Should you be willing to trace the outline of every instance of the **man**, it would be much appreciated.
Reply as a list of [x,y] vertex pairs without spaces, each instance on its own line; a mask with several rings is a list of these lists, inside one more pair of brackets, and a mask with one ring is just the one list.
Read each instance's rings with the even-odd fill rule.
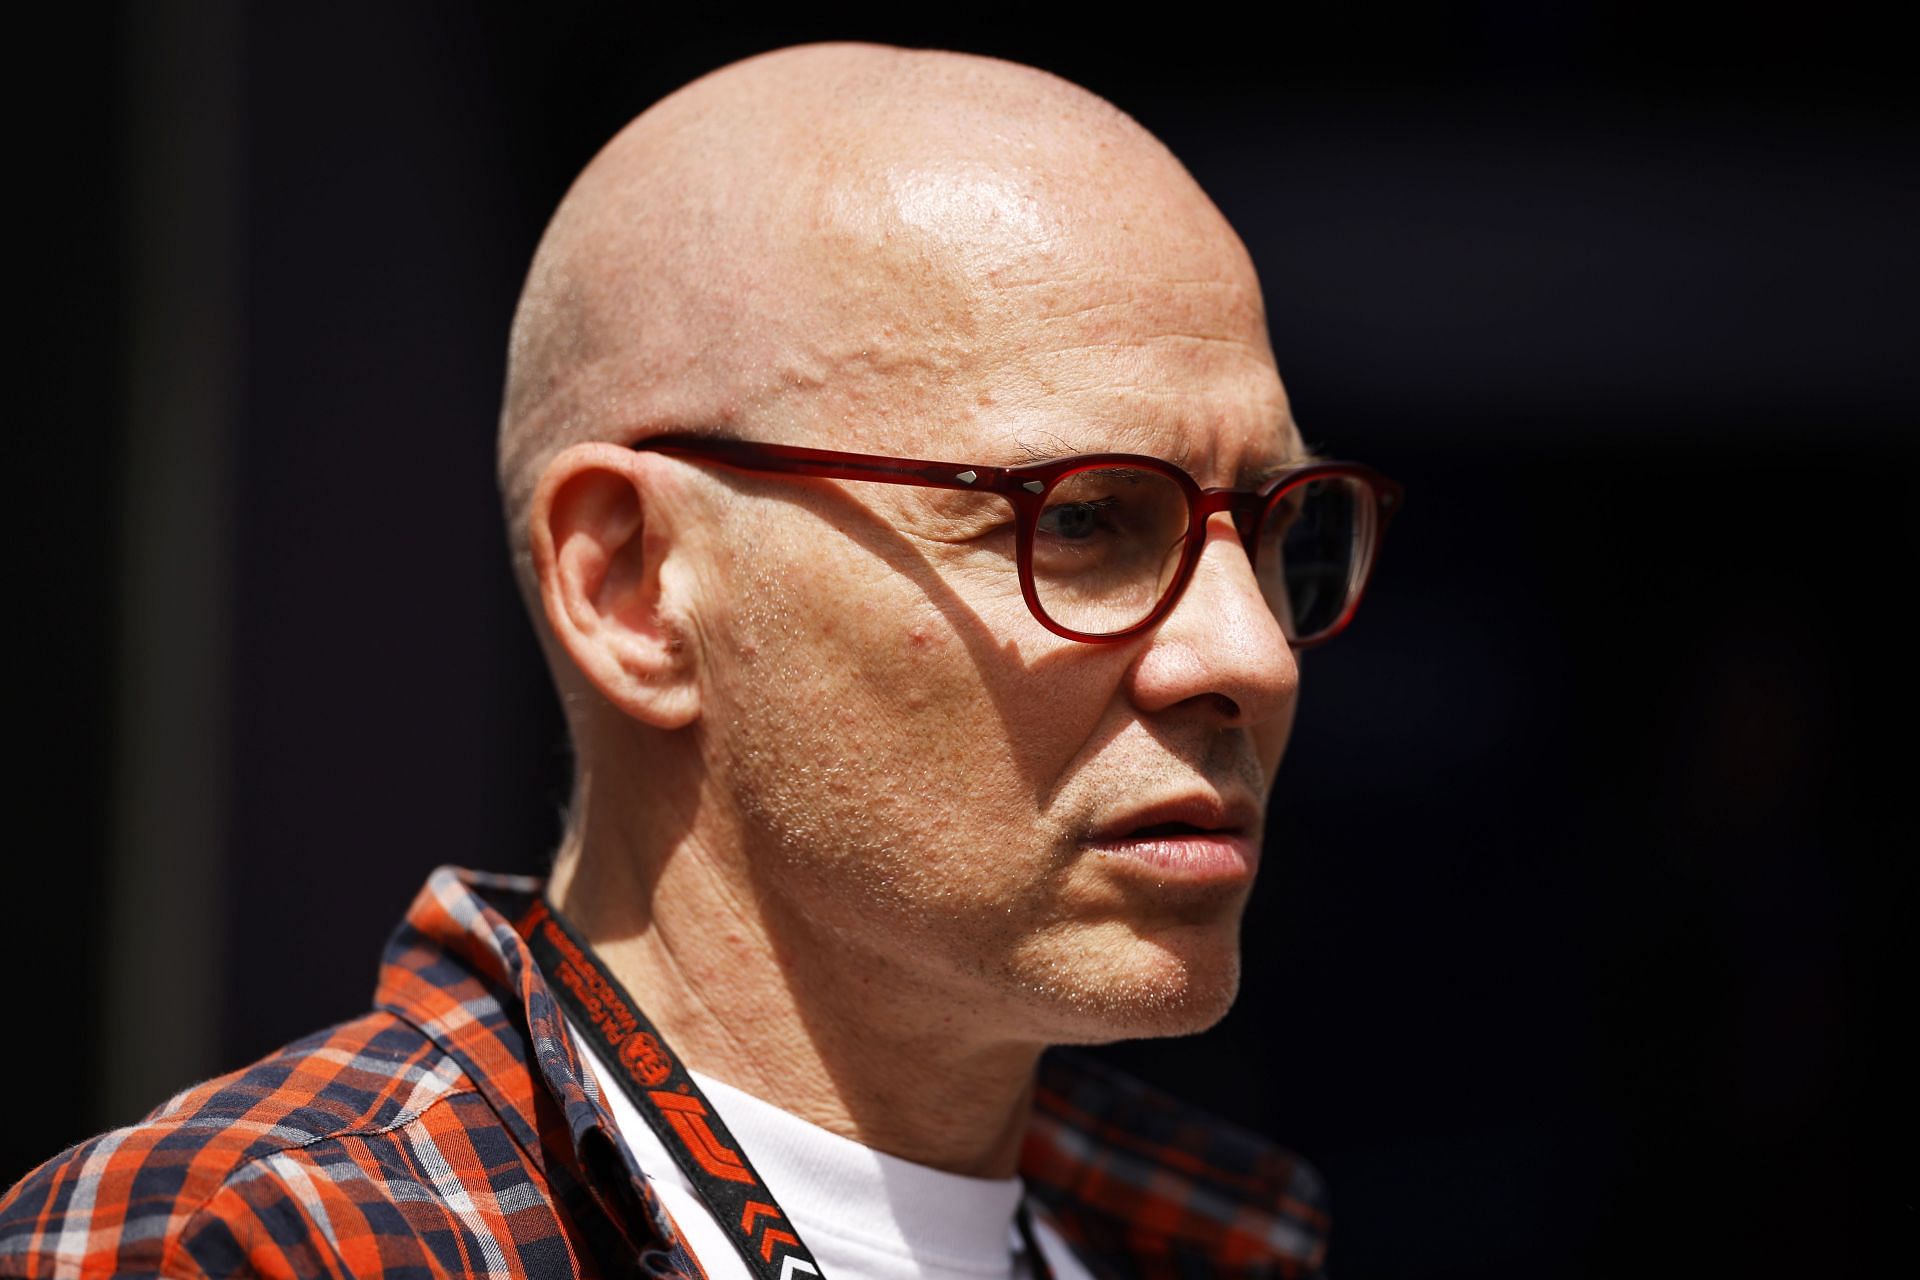
[[578,762],[567,832],[547,885],[442,869],[424,889],[389,951],[373,1013],[180,1096],[138,1126],[96,1138],[29,1176],[0,1207],[0,1268],[23,1274],[514,1274],[1064,1276],[1312,1273],[1322,1265],[1326,1220],[1317,1179],[1294,1158],[1047,1047],[1197,1032],[1223,1015],[1237,990],[1239,922],[1257,864],[1264,800],[1288,735],[1300,675],[1296,650],[1347,622],[1395,490],[1365,468],[1307,464],[1269,348],[1253,267],[1221,215],[1166,150],[1114,107],[1043,73],[982,58],[822,45],[756,57],[692,84],[640,116],[586,168],[542,239],[514,323],[498,456],[515,563],[566,707]]

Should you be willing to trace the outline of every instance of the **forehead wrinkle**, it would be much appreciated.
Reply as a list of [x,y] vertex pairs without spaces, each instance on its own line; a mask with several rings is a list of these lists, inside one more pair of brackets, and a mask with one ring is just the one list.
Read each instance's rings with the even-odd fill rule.
[[[1170,322],[1161,332],[1211,337],[1264,331],[1264,310],[1257,293],[1240,280],[1179,280],[1156,275],[1134,274],[1040,279],[1012,284],[989,277],[985,285],[993,300],[1029,321],[1047,324],[1106,321],[1118,313],[1135,320],[1142,312],[1166,314]],[[1214,318],[1221,322],[1210,326],[1199,322]]]
[[1064,250],[1047,255],[1046,264],[1054,269],[1048,277],[1011,284],[989,275],[982,288],[988,301],[1010,319],[1052,327],[1084,325],[1092,336],[1128,331],[1247,341],[1265,335],[1265,312],[1256,280],[1238,278],[1174,279],[1154,271],[1116,269],[1098,258],[1099,244],[1091,244],[1070,255]]
[[1248,393],[1265,400],[1280,384],[1263,341],[1250,334],[1213,338],[1153,332],[1125,334],[1115,332],[1092,340],[1057,345],[1034,339],[1022,344],[1014,367],[1038,388],[1051,395],[1063,392],[1094,393],[1109,389],[1133,391],[1159,388],[1171,394],[1200,394],[1216,399],[1224,393],[1239,399]]
[[1289,422],[1289,405],[1275,370],[1260,355],[1241,348],[1224,360],[1217,352],[1169,368],[1155,361],[1143,365],[1117,351],[1111,359],[1090,359],[1084,354],[1061,362],[1064,367],[1055,372],[1047,360],[1040,370],[1022,370],[1028,385],[1018,389],[1016,403],[1035,413],[1129,429],[1137,423],[1151,429],[1166,423],[1183,423],[1185,431],[1203,428],[1234,434]]
[[1092,376],[1104,382],[1144,380],[1155,377],[1177,384],[1184,381],[1216,383],[1222,376],[1266,382],[1275,378],[1259,296],[1236,287],[1168,292],[1152,280],[1134,278],[1061,280],[1053,292],[1014,299],[997,296],[1006,323],[1020,335],[1014,357],[1040,374],[1062,374],[1079,383]]
[[1070,355],[1028,351],[1002,372],[995,393],[995,408],[980,417],[982,427],[1005,422],[1017,455],[1022,441],[1052,436],[1056,456],[1085,449],[1152,453],[1154,448],[1182,447],[1194,435],[1234,444],[1236,452],[1256,450],[1268,438],[1292,452],[1290,407],[1282,385],[1264,349],[1235,344],[1172,356],[1126,349],[1082,350]]
[[[1171,463],[1201,480],[1211,458],[1200,457],[1201,442],[1192,430],[1175,425],[1170,419],[1138,419],[1108,423],[1094,439],[1077,442],[1051,429],[1013,428],[988,445],[979,460],[987,465],[1013,466],[1108,453],[1142,455]],[[1315,459],[1315,455],[1301,444],[1289,414],[1276,425],[1278,456],[1268,461],[1242,459],[1235,466],[1236,478],[1244,485],[1258,484],[1278,473]]]

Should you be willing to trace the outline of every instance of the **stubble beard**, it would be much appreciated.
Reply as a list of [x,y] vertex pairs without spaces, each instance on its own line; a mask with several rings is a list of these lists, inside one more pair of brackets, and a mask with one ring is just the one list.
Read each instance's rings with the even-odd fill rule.
[[[825,955],[850,984],[893,982],[951,1014],[957,1032],[1051,1043],[1090,1043],[1191,1034],[1215,1024],[1233,1004],[1240,978],[1240,919],[1246,899],[1215,903],[1190,918],[1140,918],[1109,903],[1096,915],[1075,900],[1073,873],[1099,879],[1081,832],[1022,829],[1017,849],[978,817],[993,805],[960,781],[965,763],[921,757],[922,770],[906,767],[914,755],[883,734],[863,742],[868,723],[829,724],[828,717],[858,704],[856,691],[822,686],[792,634],[797,602],[786,599],[787,582],[770,555],[743,566],[756,578],[737,619],[751,647],[731,709],[716,729],[709,764],[727,778],[758,895],[790,941]],[[1195,747],[1213,778],[1240,777],[1259,766],[1218,739]]]

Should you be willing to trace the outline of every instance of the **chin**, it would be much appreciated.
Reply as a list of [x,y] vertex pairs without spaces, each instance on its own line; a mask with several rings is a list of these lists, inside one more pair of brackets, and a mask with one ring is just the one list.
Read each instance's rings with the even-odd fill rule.
[[1037,972],[1028,968],[1022,980],[1040,1039],[1056,1044],[1099,1044],[1131,1039],[1174,1037],[1201,1033],[1219,1022],[1230,1009],[1240,986],[1240,958],[1237,929],[1225,940],[1214,930],[1181,929],[1153,936],[1098,940],[1070,958],[1051,955]]

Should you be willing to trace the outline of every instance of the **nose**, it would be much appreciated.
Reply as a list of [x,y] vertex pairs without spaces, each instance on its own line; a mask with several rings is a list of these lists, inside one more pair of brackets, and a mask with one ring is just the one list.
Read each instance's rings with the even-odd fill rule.
[[1181,598],[1150,636],[1129,672],[1133,699],[1143,712],[1158,712],[1190,702],[1232,726],[1253,728],[1288,717],[1299,684],[1297,658],[1257,581],[1240,535],[1227,512],[1211,515],[1201,556]]

